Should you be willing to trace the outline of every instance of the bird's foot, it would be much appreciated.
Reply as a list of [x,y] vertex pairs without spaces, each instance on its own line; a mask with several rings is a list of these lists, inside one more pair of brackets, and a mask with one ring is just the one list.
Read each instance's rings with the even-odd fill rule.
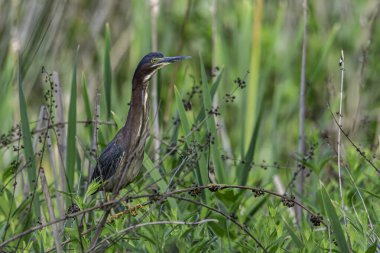
[[125,215],[130,214],[133,216],[137,216],[138,214],[138,210],[144,207],[140,204],[139,204],[135,206],[131,206],[130,204],[128,204],[124,205],[126,209],[111,216],[110,216],[108,221],[111,222],[116,219],[118,219]]
[[138,214],[138,209],[142,209],[140,208],[144,207],[140,204],[137,205],[133,207],[127,204],[127,210],[129,210],[130,214],[133,216],[137,216]]

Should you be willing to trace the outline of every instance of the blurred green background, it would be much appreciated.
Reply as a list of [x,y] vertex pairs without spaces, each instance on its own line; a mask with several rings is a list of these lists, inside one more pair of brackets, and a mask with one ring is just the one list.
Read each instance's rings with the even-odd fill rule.
[[[223,108],[225,125],[233,150],[239,153],[241,146],[252,131],[259,90],[265,90],[262,105],[265,109],[260,141],[260,156],[269,160],[284,159],[289,160],[289,155],[296,150],[297,141],[298,111],[302,33],[302,3],[298,1],[263,1],[259,8],[255,8],[255,1],[159,1],[156,22],[157,49],[167,55],[192,55],[193,61],[159,73],[158,95],[161,109],[159,113],[165,126],[168,122],[172,100],[167,94],[173,95],[171,86],[175,83],[184,93],[192,84],[191,80],[176,79],[176,71],[187,71],[187,76],[197,76],[199,72],[199,53],[205,62],[207,73],[211,76],[213,64],[224,70],[219,92],[220,98],[231,89],[234,80],[250,71],[247,78],[248,88],[238,97],[234,105]],[[15,93],[15,77],[18,53],[25,55],[25,93],[32,119],[36,119],[39,106],[42,102],[43,86],[40,73],[43,65],[49,72],[58,71],[65,92],[68,92],[76,49],[79,45],[78,61],[79,73],[86,74],[90,99],[98,87],[103,94],[103,56],[105,23],[109,24],[111,34],[112,110],[123,118],[127,111],[127,104],[130,94],[130,83],[134,69],[141,57],[152,50],[152,15],[149,1],[71,1],[3,1],[1,7],[1,52],[0,56],[1,76],[2,128],[4,132],[19,120],[17,112],[9,114],[18,104],[11,94]],[[338,96],[340,72],[338,65],[340,50],[344,50],[346,61],[346,88],[344,122],[354,136],[362,134],[359,141],[368,146],[377,145],[377,102],[378,94],[376,74],[379,68],[376,60],[378,40],[377,31],[377,1],[314,1],[308,4],[307,79],[307,137],[318,131],[329,131],[333,123],[326,108],[328,101],[335,107]],[[83,115],[81,101],[78,101],[78,116]],[[235,122],[247,122],[242,125]],[[212,8],[217,9],[213,15]]]
[[[90,120],[83,92],[88,93],[91,111],[94,107],[97,90],[101,93],[100,120],[111,123],[100,126],[97,150],[101,151],[117,130],[113,123],[120,124],[126,117],[131,90],[131,80],[136,66],[142,56],[156,49],[167,56],[190,55],[192,60],[168,67],[158,73],[157,84],[157,106],[153,106],[151,119],[158,119],[159,132],[154,132],[146,150],[154,163],[165,152],[156,150],[153,142],[157,138],[163,147],[173,139],[178,107],[175,98],[175,86],[186,102],[194,86],[202,86],[200,58],[204,61],[206,75],[211,82],[221,78],[213,102],[222,115],[215,117],[218,136],[217,151],[228,158],[222,164],[229,180],[220,183],[259,185],[281,192],[291,183],[297,168],[298,153],[299,95],[303,30],[303,9],[301,0],[247,0],[231,1],[225,0],[77,1],[44,1],[40,0],[4,1],[0,3],[0,130],[1,137],[0,164],[1,186],[12,191],[7,168],[17,155],[13,147],[17,142],[7,143],[15,138],[14,126],[20,122],[18,73],[21,73],[31,129],[35,129],[41,105],[45,104],[44,95],[49,85],[43,80],[47,77],[41,71],[43,66],[48,73],[57,72],[61,83],[65,120],[68,114],[74,64],[78,65],[76,112],[78,121]],[[319,213],[318,204],[322,200],[315,195],[321,182],[328,186],[334,200],[338,202],[336,159],[337,127],[332,116],[339,110],[340,75],[339,58],[343,49],[345,60],[343,110],[343,128],[374,164],[378,166],[380,92],[379,85],[380,23],[379,19],[380,5],[378,0],[309,1],[307,6],[306,103],[306,150],[313,153],[311,161],[306,165],[309,176],[306,180],[305,196],[297,196]],[[378,175],[362,158],[351,144],[344,140],[344,158],[357,185],[379,196]],[[86,124],[77,123],[75,140],[79,158],[74,184],[78,189],[88,173],[86,167],[92,162],[85,154],[91,145],[91,135]],[[248,157],[251,138],[255,143],[255,151],[251,157],[256,165],[250,168],[245,179],[238,178],[242,169],[240,162]],[[202,95],[195,94],[191,101],[192,109],[186,113],[190,123],[195,122],[203,104]],[[107,62],[106,26],[109,28],[110,40],[109,57],[112,80],[105,85]],[[107,118],[105,91],[110,86],[112,117]],[[347,187],[346,196],[350,201],[356,189],[347,176],[344,181]],[[49,184],[53,184],[54,178],[46,155],[43,161]],[[23,201],[21,185],[16,190],[16,207]],[[245,81],[246,88],[236,90],[238,77]],[[226,102],[226,95],[234,92],[234,102]],[[195,178],[185,178],[186,183],[193,183]],[[166,163],[164,171],[170,171],[170,165]],[[180,129],[177,138],[185,134]],[[5,219],[8,214],[4,211],[1,217]],[[355,250],[367,249],[363,245]],[[250,205],[240,199],[242,205]],[[297,195],[296,189],[289,190]],[[84,80],[87,88],[82,88]],[[373,199],[365,199],[371,204]],[[250,212],[242,211],[244,216]]]

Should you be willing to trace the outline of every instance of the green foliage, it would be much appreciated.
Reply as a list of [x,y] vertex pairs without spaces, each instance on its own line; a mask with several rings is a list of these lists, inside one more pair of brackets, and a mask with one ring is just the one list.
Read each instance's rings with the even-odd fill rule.
[[[223,182],[228,183],[224,167],[221,161],[221,156],[219,150],[220,145],[219,143],[219,139],[215,138],[214,142],[211,146],[212,158],[216,171],[217,179],[218,182]],[[203,86],[203,101],[205,110],[210,114],[210,111],[215,110],[212,106],[212,97],[210,92],[209,85],[206,74],[205,69],[201,55],[200,57],[201,78]],[[211,138],[217,136],[217,133],[214,118],[206,116],[207,131],[211,136]]]
[[31,192],[33,192],[32,197],[33,201],[32,206],[33,204],[33,214],[35,218],[40,219],[40,205],[38,196],[35,196],[35,190],[37,187],[37,178],[34,149],[33,151],[31,136],[28,117],[26,101],[24,96],[23,87],[23,75],[20,70],[18,73],[19,105],[20,110],[21,126],[24,148],[25,160],[27,165],[28,181]]
[[[376,252],[380,233],[379,227],[380,191],[377,173],[367,160],[380,167],[377,157],[380,131],[378,119],[378,102],[380,98],[378,83],[380,45],[378,1],[308,1],[308,29],[306,73],[307,82],[306,155],[297,154],[300,67],[303,32],[302,5],[293,1],[161,1],[155,18],[149,1],[105,1],[100,4],[83,1],[68,5],[61,1],[51,1],[40,9],[34,1],[21,2],[3,1],[0,5],[0,160],[0,251],[11,252],[25,251],[38,252],[54,250],[53,227],[45,221],[65,219],[57,224],[63,249],[78,252],[87,250],[112,196],[98,191],[101,183],[88,182],[87,177],[94,167],[98,156],[124,123],[130,105],[131,81],[135,68],[142,56],[151,51],[152,40],[157,37],[158,49],[166,55],[189,55],[193,58],[158,70],[158,105],[151,104],[151,119],[158,116],[160,133],[152,131],[146,145],[142,171],[136,180],[121,192],[101,233],[96,250],[100,252],[278,252]],[[343,128],[361,152],[343,137],[342,177],[343,187],[342,198],[339,192],[336,151],[337,128],[327,106],[329,104],[334,115],[338,108],[339,54],[342,48],[345,54],[345,85],[343,107]],[[56,84],[45,81],[54,70],[59,74],[65,117],[62,123],[53,109],[58,104],[45,92],[55,93]],[[39,165],[45,169],[55,217],[50,217],[37,172]],[[307,175],[302,196],[295,185],[300,170]],[[304,206],[302,219],[296,224],[293,205],[298,203]],[[100,116],[94,113],[96,92],[101,93]],[[36,122],[42,104],[50,114]],[[144,224],[158,221],[181,221],[189,224]],[[97,131],[96,150],[92,150],[93,133]],[[73,61],[72,56],[77,45],[82,49]],[[12,238],[34,227],[33,231],[13,240]],[[194,223],[205,219],[215,219],[219,222]],[[81,88],[77,87],[77,73],[81,73]],[[161,144],[158,151],[152,143],[158,139]],[[343,209],[347,218],[347,228],[343,222]],[[215,2],[215,16],[209,11]],[[58,139],[63,136],[65,140],[58,146]],[[41,65],[47,71],[40,75]],[[98,122],[96,128],[92,121],[95,117]]]
[[[161,175],[158,169],[156,168],[151,160],[148,155],[145,154],[144,156],[143,165],[152,178],[154,182],[156,182],[159,188],[160,192],[164,192],[168,191],[168,185],[164,178]],[[172,210],[176,210],[177,209],[177,205],[176,202],[171,199],[169,201],[170,207]]]
[[338,247],[340,248],[341,252],[349,252],[349,248],[346,240],[344,234],[342,227],[340,223],[340,219],[339,218],[328,194],[325,189],[322,185],[321,189],[321,193],[325,209],[332,226],[331,229],[334,231],[333,234],[336,238]]
[[[76,172],[75,165],[76,158],[77,154],[76,143],[76,137],[77,105],[77,60],[78,54],[75,59],[72,77],[71,88],[70,102],[69,106],[68,123],[67,145],[66,164],[66,174],[69,192],[73,191],[74,187],[74,180]],[[67,204],[71,204],[70,200],[68,200]]]
[[[82,97],[87,120],[89,120],[89,121],[93,119],[92,115],[92,111],[88,93],[86,76],[84,75],[86,74],[82,73]],[[93,124],[90,124],[89,131],[89,136],[91,139],[92,135],[93,129]]]

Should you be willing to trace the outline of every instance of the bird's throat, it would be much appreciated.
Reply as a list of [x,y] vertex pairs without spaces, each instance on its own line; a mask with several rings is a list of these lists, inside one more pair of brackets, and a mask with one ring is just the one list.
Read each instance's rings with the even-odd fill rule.
[[135,86],[132,92],[131,101],[126,123],[122,130],[127,140],[127,148],[130,149],[134,147],[137,143],[143,133],[148,130],[147,127],[149,119],[149,103],[148,86],[145,82],[144,85]]

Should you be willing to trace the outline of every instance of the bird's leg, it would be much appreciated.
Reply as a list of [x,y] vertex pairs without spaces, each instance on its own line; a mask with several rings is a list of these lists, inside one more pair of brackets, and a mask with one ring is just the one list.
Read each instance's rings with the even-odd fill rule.
[[139,204],[135,206],[134,207],[129,205],[130,204],[127,204],[127,208],[132,216],[137,216],[138,214],[138,209],[141,209],[143,206],[140,204]]
[[107,222],[111,222],[115,220],[116,219],[118,219],[127,214],[128,214],[129,211],[128,210],[124,210],[120,212],[113,215],[109,217]]
[[132,206],[132,205],[128,203],[124,204],[126,205],[122,204],[126,209],[113,215],[109,217],[108,222],[112,222],[113,220],[118,219],[125,215],[130,214],[133,216],[137,216],[138,214],[138,210],[144,207],[140,204],[135,205],[137,206]]

